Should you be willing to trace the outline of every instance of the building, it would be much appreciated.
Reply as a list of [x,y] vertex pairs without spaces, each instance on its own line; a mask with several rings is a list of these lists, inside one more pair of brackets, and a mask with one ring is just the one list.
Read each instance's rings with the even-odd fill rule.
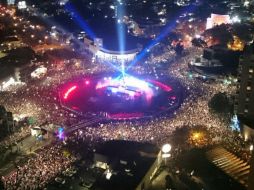
[[140,51],[140,49],[139,48],[135,48],[130,50],[121,52],[122,51],[110,50],[103,47],[103,39],[99,38],[95,38],[94,41],[91,40],[87,38],[84,38],[84,51],[96,58],[96,60],[104,62],[115,62],[113,63],[122,62],[130,62],[134,60],[137,55]]
[[7,5],[15,5],[15,0],[7,0]]
[[216,75],[235,74],[237,73],[237,71],[239,60],[241,53],[240,51],[233,51],[229,49],[222,46],[216,45],[218,46],[213,46],[209,48],[205,48],[201,57],[195,57],[197,58],[189,63],[189,66],[191,70],[204,76],[213,75],[217,79]]
[[179,6],[186,6],[190,5],[191,1],[189,0],[175,0],[174,3]]
[[241,0],[241,4],[246,7],[248,7],[252,5],[254,5],[254,0]]
[[118,190],[118,189],[125,190],[129,189],[142,190],[146,189],[149,185],[156,172],[159,168],[162,161],[162,157],[161,152],[157,147],[151,144],[146,143],[142,143],[130,141],[124,141],[121,140],[117,141],[110,141],[106,142],[99,147],[96,151],[94,155],[94,163],[96,168],[102,169],[102,177],[96,178],[94,185],[95,188],[99,188],[103,187],[103,189]]
[[112,51],[102,48],[100,48],[95,54],[95,56],[98,60],[112,62],[130,62],[134,60],[139,51],[138,49],[134,49],[129,51],[120,52],[118,51]]
[[253,190],[254,188],[254,179],[253,181],[254,177],[254,152],[253,150],[252,155],[250,166],[250,172],[249,177],[248,190]]
[[7,111],[6,110],[4,106],[0,106],[0,139],[2,139],[10,134],[14,131],[14,122],[12,113]]
[[254,45],[252,44],[246,48],[242,57],[240,61],[239,71],[238,82],[239,80],[238,87],[238,91],[236,95],[235,108],[235,112],[239,117],[243,124],[243,133],[245,140],[249,140],[254,138]]
[[18,9],[23,10],[27,8],[27,6],[26,1],[19,1],[17,5],[18,5]]
[[231,16],[227,15],[211,14],[211,17],[207,18],[206,29],[210,29],[217,25],[226,24],[230,24],[231,22],[230,17]]
[[69,0],[58,0],[58,4],[62,6],[66,4],[66,2],[67,4]]

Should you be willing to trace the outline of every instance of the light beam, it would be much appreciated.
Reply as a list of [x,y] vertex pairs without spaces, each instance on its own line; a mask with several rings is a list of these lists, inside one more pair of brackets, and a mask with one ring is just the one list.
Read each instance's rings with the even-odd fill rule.
[[95,33],[92,30],[85,21],[82,17],[78,12],[74,6],[69,2],[65,4],[65,9],[73,15],[73,18],[76,23],[84,30],[91,39],[95,39],[96,37]]
[[160,34],[147,45],[131,63],[126,69],[126,71],[128,70],[139,61],[146,56],[155,45],[161,42],[164,38],[170,34],[172,30],[176,27],[177,22],[176,21],[180,15],[184,12],[188,12],[192,11],[195,7],[196,6],[191,5],[186,7],[180,12],[179,16],[175,17],[175,19],[173,19],[173,21],[166,25]]

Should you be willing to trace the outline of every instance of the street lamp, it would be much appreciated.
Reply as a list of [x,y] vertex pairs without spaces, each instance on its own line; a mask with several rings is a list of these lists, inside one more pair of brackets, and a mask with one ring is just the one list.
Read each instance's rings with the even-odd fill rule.
[[107,169],[106,172],[106,179],[109,180],[110,180],[110,179],[112,175],[112,171],[109,169]]
[[170,144],[164,144],[162,147],[161,152],[162,150],[162,158],[164,158],[165,162],[165,166],[166,164],[167,158],[168,158],[172,155],[168,152],[170,152],[172,148]]
[[170,152],[172,147],[171,146],[170,144],[164,144],[162,147],[162,152],[165,154]]
[[254,147],[252,146],[254,145],[250,145],[250,149],[249,147],[250,151],[251,152],[252,152]]

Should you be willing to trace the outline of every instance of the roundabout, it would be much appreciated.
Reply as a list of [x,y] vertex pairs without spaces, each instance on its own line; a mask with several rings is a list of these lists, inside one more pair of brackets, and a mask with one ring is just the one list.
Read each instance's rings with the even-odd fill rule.
[[181,85],[173,79],[164,77],[159,79],[151,76],[142,76],[114,73],[116,74],[101,74],[86,76],[81,76],[73,80],[68,82],[60,87],[59,96],[62,106],[73,112],[86,116],[90,114],[113,120],[130,119],[136,119],[154,116],[159,114],[166,113],[176,110],[182,102],[183,96],[183,91]]

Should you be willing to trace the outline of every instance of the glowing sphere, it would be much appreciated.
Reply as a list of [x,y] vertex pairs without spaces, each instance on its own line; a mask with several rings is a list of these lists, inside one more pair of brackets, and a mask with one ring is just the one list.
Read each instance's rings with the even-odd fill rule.
[[170,144],[164,144],[162,147],[162,151],[163,153],[167,153],[171,151],[171,147],[172,148]]

